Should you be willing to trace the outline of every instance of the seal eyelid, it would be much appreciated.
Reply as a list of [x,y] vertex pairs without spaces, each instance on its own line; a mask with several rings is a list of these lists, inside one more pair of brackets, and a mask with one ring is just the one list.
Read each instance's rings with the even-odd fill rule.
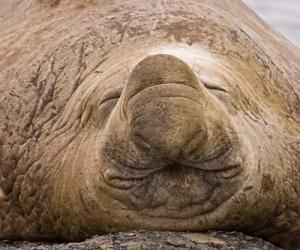
[[208,77],[204,75],[199,74],[199,72],[196,72],[196,74],[201,85],[201,83],[202,83],[206,89],[219,91],[221,92],[228,93],[228,90],[226,88],[222,87],[219,85],[215,83]]
[[119,99],[123,90],[123,88],[121,87],[117,87],[112,89],[111,89],[106,92],[102,97],[98,103],[98,107],[99,106],[108,101],[116,99]]
[[221,91],[226,93],[229,91],[223,87],[220,86],[210,82],[204,81],[202,80],[203,85],[208,89],[212,90],[216,90]]

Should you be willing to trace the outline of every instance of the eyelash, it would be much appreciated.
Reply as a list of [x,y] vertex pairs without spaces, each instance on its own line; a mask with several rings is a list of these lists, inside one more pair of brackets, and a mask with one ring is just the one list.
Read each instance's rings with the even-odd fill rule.
[[98,104],[100,106],[105,103],[109,101],[116,100],[114,99],[119,99],[120,96],[119,95],[117,96],[106,98],[101,99]]
[[217,85],[211,84],[212,83],[203,82],[204,85],[207,89],[221,91],[226,93],[228,92],[227,89],[224,88]]
[[100,106],[105,103],[109,101],[116,100],[114,99],[119,99],[121,95],[122,91],[123,90],[119,88],[115,88],[113,89],[112,89],[107,92],[103,95],[101,99],[98,103],[98,106]]
[[223,92],[228,93],[228,90],[227,89],[216,84],[209,81],[209,82],[203,79],[203,77],[202,77],[199,75],[198,74],[199,80],[203,85],[204,85],[206,89],[219,91]]

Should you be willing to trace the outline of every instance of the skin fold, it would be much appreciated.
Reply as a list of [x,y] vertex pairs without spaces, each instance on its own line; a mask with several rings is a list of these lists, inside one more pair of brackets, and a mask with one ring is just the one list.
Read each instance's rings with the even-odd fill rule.
[[231,230],[240,231],[263,238],[288,249],[298,249],[300,243],[300,51],[262,21],[240,1],[173,0],[53,1],[2,1],[0,36],[1,59],[0,66],[0,239],[25,240],[54,240],[77,241],[97,234],[138,229],[182,231]]

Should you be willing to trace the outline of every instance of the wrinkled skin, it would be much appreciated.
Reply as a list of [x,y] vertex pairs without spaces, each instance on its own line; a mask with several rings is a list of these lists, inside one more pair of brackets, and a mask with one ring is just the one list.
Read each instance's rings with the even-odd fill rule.
[[300,51],[272,30],[239,1],[172,0],[126,1],[28,1],[8,1],[3,1],[0,43],[1,52],[0,73],[0,239],[52,240],[80,240],[95,234],[135,229],[204,231],[211,229],[236,230],[259,236],[287,248],[300,247],[300,126]]

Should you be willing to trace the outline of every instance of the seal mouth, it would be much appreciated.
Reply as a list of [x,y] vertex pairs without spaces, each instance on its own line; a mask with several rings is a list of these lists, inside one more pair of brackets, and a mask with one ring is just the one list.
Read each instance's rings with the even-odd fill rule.
[[165,168],[168,171],[172,171],[171,169],[179,168],[186,169],[196,169],[199,171],[206,173],[219,173],[223,178],[228,179],[232,178],[238,175],[242,170],[241,165],[238,163],[230,164],[223,167],[219,167],[213,168],[209,170],[205,168],[198,167],[179,164],[172,164],[165,167],[149,168],[143,169],[136,167],[132,167],[121,161],[113,160],[114,163],[117,163],[113,169],[108,169],[102,174],[104,179],[107,184],[113,184],[113,182],[117,183],[118,181],[123,182],[127,181],[131,182],[145,179]]
[[[139,212],[142,215],[150,217],[158,217],[184,219],[203,214],[208,213],[227,200],[235,194],[241,185],[237,180],[241,174],[242,168],[240,164],[229,165],[213,170],[207,170],[179,164],[173,164],[163,167],[148,169],[142,169],[126,166],[119,162],[122,167],[119,172],[119,167],[104,171],[103,176],[105,183],[114,189],[121,191],[126,192],[126,203],[128,207]],[[222,192],[222,197],[219,196]]]
[[[105,171],[102,175],[105,182],[111,187],[123,190],[127,190],[131,188],[136,184],[148,178],[152,175],[158,173],[161,168],[154,170],[149,169],[142,171],[139,169],[130,169],[131,174],[129,176],[127,171],[125,175],[123,171],[113,170],[109,169]],[[214,173],[219,174],[222,178],[226,179],[230,179],[235,177],[239,175],[242,170],[239,164],[235,165],[230,165],[220,169],[214,170],[205,170],[199,169],[197,170],[207,174]],[[186,168],[184,169],[195,168],[190,166],[182,166],[181,164],[180,168]],[[173,164],[167,168],[174,168]]]
[[112,155],[107,155],[108,159],[110,163],[108,168],[102,172],[103,179],[107,184],[120,189],[130,189],[129,185],[126,185],[126,188],[122,188],[123,184],[127,182],[129,183],[133,183],[136,181],[140,181],[147,178],[152,175],[157,173],[162,170],[165,170],[170,172],[174,169],[184,169],[187,171],[193,169],[200,171],[204,173],[219,173],[223,178],[228,179],[232,178],[236,176],[242,171],[241,162],[236,160],[228,160],[234,150],[231,146],[229,149],[216,155],[210,156],[210,158],[205,158],[195,159],[189,162],[181,161],[170,164],[165,164],[145,166],[136,162],[129,163],[128,160],[122,159],[121,158],[117,159],[111,156]]

